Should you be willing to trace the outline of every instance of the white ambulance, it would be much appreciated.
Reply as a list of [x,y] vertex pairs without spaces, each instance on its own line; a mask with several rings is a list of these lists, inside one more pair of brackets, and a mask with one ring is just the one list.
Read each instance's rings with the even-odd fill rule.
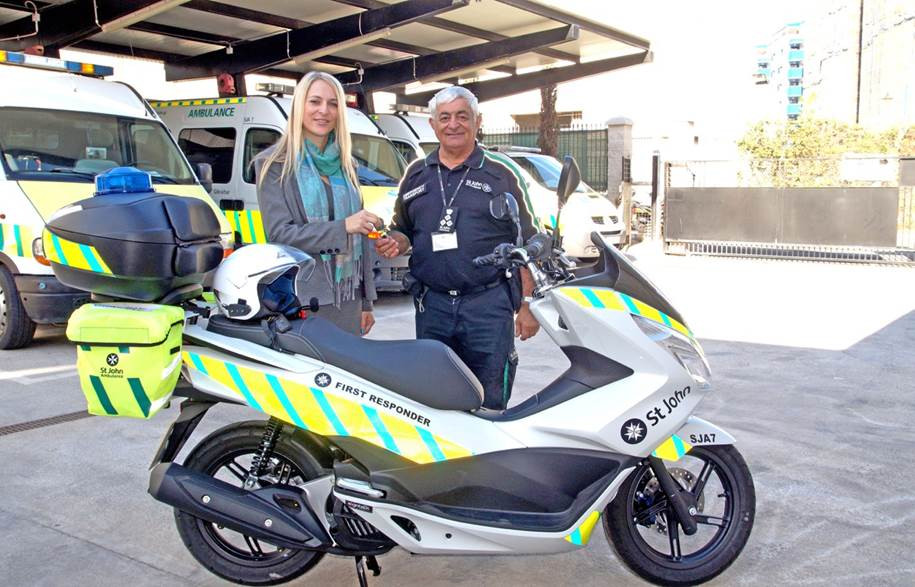
[[[266,238],[258,206],[254,169],[251,163],[257,154],[277,141],[284,131],[291,105],[292,86],[259,83],[258,90],[269,94],[243,97],[160,101],[149,102],[177,139],[180,147],[190,161],[210,163],[213,171],[213,188],[211,194],[236,232],[236,239],[243,243],[264,243]],[[357,109],[347,108],[347,122],[352,138],[352,151],[355,158],[365,207],[390,222],[399,183],[407,163],[373,121]],[[400,291],[402,278],[409,260],[404,256],[391,260],[375,259],[376,289]]]
[[[598,256],[598,250],[590,240],[591,231],[597,231],[609,243],[619,245],[624,237],[620,211],[604,196],[596,192],[583,181],[569,199],[562,213],[562,247],[569,256],[581,259],[592,259]],[[555,158],[540,154],[540,149],[520,147],[504,147],[490,149],[504,154],[499,158],[517,174],[542,226],[551,228],[555,223],[557,206],[556,187],[562,164]],[[419,157],[424,157],[437,148],[439,143],[429,122],[428,108],[395,104],[392,112],[370,115],[408,162]]]
[[[54,276],[43,253],[41,237],[44,224],[58,209],[95,193],[95,175],[118,166],[133,166],[150,173],[156,191],[201,198],[216,208],[162,122],[134,89],[123,83],[106,81],[99,78],[113,74],[112,68],[0,50],[0,240],[0,349],[17,349],[30,344],[37,324],[66,323],[73,309],[87,300],[88,294],[61,285]],[[231,227],[221,219],[224,249],[233,247]]]
[[392,142],[407,162],[419,157],[424,157],[436,149],[440,145],[429,122],[430,118],[426,108],[399,105],[395,105],[392,113],[374,114],[370,116],[378,125]]

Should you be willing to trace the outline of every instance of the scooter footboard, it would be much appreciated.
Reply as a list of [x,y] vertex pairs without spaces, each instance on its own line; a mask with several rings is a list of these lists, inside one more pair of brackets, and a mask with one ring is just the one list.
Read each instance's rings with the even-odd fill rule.
[[736,443],[736,439],[727,432],[713,424],[705,420],[691,415],[684,424],[676,433],[679,438],[693,446],[714,445],[727,445]]

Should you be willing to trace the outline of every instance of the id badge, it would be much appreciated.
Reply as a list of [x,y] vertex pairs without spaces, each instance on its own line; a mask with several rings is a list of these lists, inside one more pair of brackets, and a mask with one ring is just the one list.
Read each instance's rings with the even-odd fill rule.
[[436,232],[432,234],[432,240],[433,252],[436,252],[457,249],[458,248],[457,233],[455,232]]
[[457,217],[459,210],[457,207],[445,207],[441,216],[439,224],[438,232],[445,233],[451,233],[456,231],[457,225]]

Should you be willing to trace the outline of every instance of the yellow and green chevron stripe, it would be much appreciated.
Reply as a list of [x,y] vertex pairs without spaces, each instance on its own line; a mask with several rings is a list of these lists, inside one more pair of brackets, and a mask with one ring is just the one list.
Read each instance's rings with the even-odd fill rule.
[[588,544],[592,532],[600,517],[600,512],[594,511],[570,534],[565,537],[565,540],[573,544],[580,546],[584,546]]
[[692,449],[692,445],[687,442],[675,434],[674,434],[652,452],[652,456],[670,461],[677,461]]
[[92,246],[70,241],[45,230],[42,236],[45,257],[50,261],[63,265],[97,273],[112,274],[112,272],[96,249]]
[[32,243],[36,230],[27,225],[4,223],[0,223],[0,251],[10,256],[33,258]]
[[237,232],[243,244],[264,243],[268,243],[262,221],[260,210],[242,210],[240,211],[224,211],[225,217],[231,226],[233,231]]
[[203,99],[183,100],[161,101],[151,101],[147,103],[153,108],[158,108],[196,106],[235,104],[246,103],[247,98],[221,98]]
[[690,337],[694,337],[692,331],[680,322],[660,311],[626,294],[603,288],[565,287],[559,290],[561,294],[577,303],[582,307],[622,311],[627,311],[635,315],[641,316],[674,329]]
[[251,407],[307,430],[323,435],[357,437],[418,463],[423,464],[471,456],[471,452],[467,449],[433,434],[426,428],[363,403],[338,396],[318,388],[222,360],[184,350],[181,357],[186,365],[220,383],[236,393]]

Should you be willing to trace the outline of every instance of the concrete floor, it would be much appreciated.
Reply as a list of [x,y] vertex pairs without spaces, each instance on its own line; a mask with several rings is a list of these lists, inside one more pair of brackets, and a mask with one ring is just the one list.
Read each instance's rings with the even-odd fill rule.
[[[915,585],[915,432],[910,424],[915,406],[915,268],[665,256],[644,244],[632,251],[645,271],[668,294],[702,342],[712,365],[716,390],[695,412],[734,434],[754,476],[758,501],[755,529],[742,556],[714,585]],[[197,565],[179,541],[170,510],[147,496],[147,468],[162,434],[177,411],[173,406],[148,422],[90,418],[0,437],[0,522],[4,543],[0,553],[0,585],[180,586],[224,584]],[[572,554],[530,557],[415,557],[396,549],[380,560],[384,574],[369,581],[374,585],[634,585],[643,583],[618,563],[599,530],[588,547]],[[75,353],[58,329],[42,329],[36,343],[28,349],[0,353],[0,427],[85,409],[74,370]],[[567,367],[545,335],[519,345],[521,363],[513,403],[524,399]],[[378,305],[375,338],[403,338],[412,334],[412,308],[403,296],[385,296]],[[355,586],[356,582],[351,560],[328,557],[294,585]],[[211,411],[189,445],[216,427],[255,415],[241,408],[220,407]]]

